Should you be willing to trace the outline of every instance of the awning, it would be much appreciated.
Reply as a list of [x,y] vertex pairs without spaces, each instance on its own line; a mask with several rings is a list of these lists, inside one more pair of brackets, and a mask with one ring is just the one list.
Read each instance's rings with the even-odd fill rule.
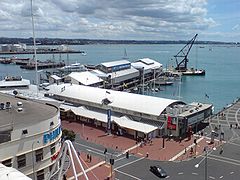
[[135,121],[132,120],[125,116],[124,116],[120,118],[113,118],[113,121],[121,127],[130,129],[145,133],[146,134],[151,132],[157,129],[158,129],[158,127],[151,125]]
[[103,113],[89,110],[81,108],[82,107],[77,107],[75,108],[71,108],[71,111],[76,115],[81,116],[92,119],[95,119],[102,122],[107,123],[107,113]]

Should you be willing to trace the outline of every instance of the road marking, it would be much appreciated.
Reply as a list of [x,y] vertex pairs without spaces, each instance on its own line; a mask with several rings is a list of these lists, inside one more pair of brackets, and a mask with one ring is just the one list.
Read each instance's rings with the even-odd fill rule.
[[[104,154],[103,151],[104,150],[97,149],[87,145],[81,144],[76,142],[74,143],[84,147],[94,150],[99,152],[103,152],[101,153]],[[117,155],[113,153],[113,154],[108,152],[105,154],[116,156],[118,157],[119,154],[117,154]]]
[[230,172],[230,174],[233,174],[235,172]]
[[[184,149],[170,159],[169,160],[169,161],[173,161],[177,159],[179,157],[185,153],[185,149]],[[186,151],[190,150],[190,148],[195,146],[194,142],[193,144],[189,145],[186,149]],[[203,141],[204,137],[200,137],[202,138],[197,139],[197,143],[199,143],[202,139]]]
[[210,159],[223,162],[228,163],[233,165],[240,166],[240,164],[238,163],[236,163],[224,160],[217,159],[212,157],[208,157],[208,159]]
[[129,174],[116,169],[114,170],[116,171],[130,177],[134,179],[141,180],[140,178],[134,176]]
[[137,154],[142,156],[144,154],[140,153],[137,153]]
[[[94,169],[105,163],[105,161],[102,161],[97,164],[87,169],[85,169],[85,171],[86,173],[93,170]],[[83,176],[83,172],[81,172],[77,174],[77,177],[81,176],[82,174]],[[72,180],[76,178],[73,176],[71,177],[69,177],[68,180]]]
[[179,172],[178,175],[183,175],[183,172]]
[[146,157],[141,157],[143,158],[140,158],[125,164],[115,168],[114,170],[116,170],[129,165],[141,160],[145,158]]
[[224,176],[220,176],[219,179],[222,179],[223,177]]
[[216,155],[210,154],[210,157],[214,157],[226,160],[233,161],[233,162],[240,163],[240,161],[238,160],[233,159],[222,156],[218,156]]
[[[228,144],[235,145],[236,146],[240,146],[240,144],[237,144],[232,142],[228,142]],[[237,138],[235,139],[231,139],[234,140],[236,140],[237,139],[237,140],[240,138]]]
[[106,156],[104,154],[94,151],[90,149],[85,149],[88,151],[102,156]]
[[191,173],[194,175],[198,175],[198,173],[193,173],[195,172]]
[[211,176],[208,177],[211,179],[217,179],[215,177]]

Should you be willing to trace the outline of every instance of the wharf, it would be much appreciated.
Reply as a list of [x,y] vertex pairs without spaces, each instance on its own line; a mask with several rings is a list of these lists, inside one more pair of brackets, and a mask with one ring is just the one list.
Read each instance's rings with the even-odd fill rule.
[[[71,50],[67,51],[51,50],[37,50],[37,54],[65,54],[78,53],[83,54],[86,52],[82,51],[75,51]],[[34,54],[34,51],[32,50],[25,50],[27,51],[16,52],[4,51],[0,51],[0,55],[10,55],[25,54]]]
[[[65,66],[65,63],[63,62],[58,63],[52,62],[38,62],[37,67],[39,69],[44,69],[53,68],[57,68]],[[31,70],[34,70],[35,68],[35,63],[30,63],[32,64],[21,65],[20,68]]]

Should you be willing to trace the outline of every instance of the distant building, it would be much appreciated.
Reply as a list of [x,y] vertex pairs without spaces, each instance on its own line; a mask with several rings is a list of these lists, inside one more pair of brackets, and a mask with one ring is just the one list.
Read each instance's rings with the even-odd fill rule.
[[2,53],[3,52],[20,52],[25,51],[27,47],[26,44],[18,43],[20,44],[5,44],[1,46]]
[[0,162],[6,166],[14,168],[33,179],[46,179],[57,157],[61,147],[61,128],[59,108],[57,104],[34,100],[28,100],[28,99],[16,96],[16,97],[9,95],[0,93]]

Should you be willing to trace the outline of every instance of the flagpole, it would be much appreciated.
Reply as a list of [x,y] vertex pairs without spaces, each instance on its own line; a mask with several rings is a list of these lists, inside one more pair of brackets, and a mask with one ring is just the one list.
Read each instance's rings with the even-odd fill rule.
[[38,74],[37,69],[38,71],[37,63],[37,59],[36,55],[37,57],[36,51],[36,47],[35,32],[34,20],[33,13],[33,0],[31,0],[31,11],[32,23],[33,37],[34,52],[35,67],[36,75],[35,73],[36,79],[37,93],[38,95]]

